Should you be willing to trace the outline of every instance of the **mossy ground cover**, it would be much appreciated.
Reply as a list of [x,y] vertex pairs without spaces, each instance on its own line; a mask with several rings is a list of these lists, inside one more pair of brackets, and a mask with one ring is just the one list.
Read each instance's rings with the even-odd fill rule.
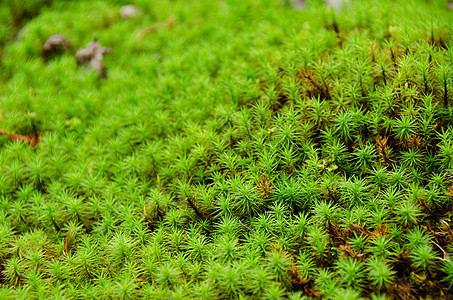
[[[378,299],[448,298],[453,293],[453,222],[452,218],[453,182],[453,14],[442,1],[352,1],[338,12],[314,0],[298,11],[278,0],[133,1],[143,13],[124,21],[118,13],[125,1],[29,1],[19,8],[13,0],[1,5],[0,129],[22,136],[39,136],[39,144],[0,138],[0,299],[134,299],[279,299],[283,298]],[[104,58],[108,79],[76,63],[74,52],[94,39],[114,50]],[[71,46],[60,55],[42,57],[42,46],[52,34],[62,34]],[[139,32],[154,24],[148,35]]]

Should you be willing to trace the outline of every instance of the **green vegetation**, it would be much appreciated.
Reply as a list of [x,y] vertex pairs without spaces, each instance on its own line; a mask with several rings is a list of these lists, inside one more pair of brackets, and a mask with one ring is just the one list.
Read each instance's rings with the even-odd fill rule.
[[[0,138],[0,299],[231,299],[329,298],[338,299],[446,298],[453,290],[453,14],[442,1],[403,0],[393,1],[355,0],[338,12],[314,0],[298,11],[278,0],[180,0],[132,1],[144,13],[129,19],[120,19],[119,10],[126,1],[27,1],[20,7],[8,0],[0,8],[0,129],[13,134],[40,137],[38,144],[12,140],[4,134]],[[108,78],[101,78],[92,68],[77,65],[74,53],[94,39],[114,50],[103,58]],[[71,44],[62,54],[44,58],[41,50],[48,37],[61,33]],[[144,35],[143,28],[157,24]]]

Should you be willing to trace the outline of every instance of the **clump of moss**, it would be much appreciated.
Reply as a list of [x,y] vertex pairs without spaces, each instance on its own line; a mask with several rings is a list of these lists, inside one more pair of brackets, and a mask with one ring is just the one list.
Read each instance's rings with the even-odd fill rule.
[[[124,21],[118,12],[124,1],[104,2],[54,1],[28,22],[15,40],[8,40],[3,49],[0,89],[0,128],[5,132],[40,138],[33,146],[7,137],[0,140],[0,252],[0,298],[40,297],[95,298],[220,298],[409,298],[448,297],[453,287],[452,247],[453,87],[452,13],[442,4],[423,1],[352,1],[337,12],[317,1],[308,1],[305,8],[296,11],[276,0],[220,1],[136,1],[143,14]],[[95,38],[114,51],[102,61],[108,70],[108,79],[103,80],[92,70],[79,67],[70,49],[49,59],[41,56],[42,45],[54,33],[66,37],[74,49],[81,48]],[[144,36],[136,35],[147,28],[155,28]],[[9,7],[0,12],[15,18]],[[171,18],[172,26],[160,26]]]

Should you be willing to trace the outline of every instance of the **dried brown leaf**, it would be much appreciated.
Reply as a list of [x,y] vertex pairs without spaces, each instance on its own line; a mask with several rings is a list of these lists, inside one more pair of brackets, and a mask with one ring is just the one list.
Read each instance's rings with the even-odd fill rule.
[[151,33],[155,32],[158,28],[165,27],[172,27],[176,21],[176,17],[173,15],[172,15],[162,22],[159,22],[152,25],[140,31],[136,36],[139,40],[140,39]]
[[102,47],[97,39],[93,39],[93,41],[89,43],[85,49],[79,49],[76,54],[76,59],[78,64],[87,66],[90,65],[102,78],[107,78],[106,68],[102,65],[103,58],[106,53],[109,53],[113,50],[110,48]]
[[55,35],[50,36],[43,46],[43,56],[48,56],[52,54],[59,53],[60,53],[69,48],[69,43],[63,36],[59,34],[55,34]]
[[0,129],[0,135],[5,135],[9,137],[11,141],[20,141],[28,143],[32,146],[33,146],[39,143],[40,139],[38,134],[34,135],[27,136],[11,133],[4,130]]

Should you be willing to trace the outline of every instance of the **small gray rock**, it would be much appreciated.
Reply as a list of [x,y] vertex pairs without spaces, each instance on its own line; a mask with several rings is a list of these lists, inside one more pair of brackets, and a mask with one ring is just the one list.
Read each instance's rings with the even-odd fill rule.
[[[305,8],[306,4],[307,4],[307,0],[282,0],[282,3],[287,6],[289,6],[296,10]],[[324,3],[329,7],[331,7],[336,11],[340,10],[345,3],[349,2],[349,0],[324,0]]]
[[120,8],[120,14],[121,18],[125,19],[129,19],[135,17],[140,16],[142,13],[141,9],[134,5],[129,4],[131,5],[126,5]]
[[327,6],[331,7],[336,11],[340,10],[343,6],[345,3],[350,2],[347,0],[327,0],[325,1]]

